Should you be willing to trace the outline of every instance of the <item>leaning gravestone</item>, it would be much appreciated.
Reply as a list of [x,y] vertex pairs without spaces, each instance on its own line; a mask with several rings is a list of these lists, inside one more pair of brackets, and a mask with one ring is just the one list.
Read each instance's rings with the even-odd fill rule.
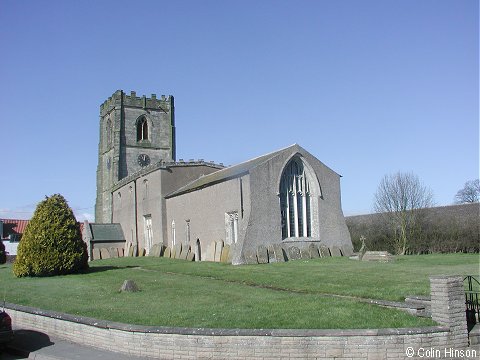
[[342,256],[342,254],[340,248],[336,247],[337,246],[333,246],[330,248],[331,256],[334,257]]
[[223,241],[219,240],[221,241],[217,241],[216,244],[214,259],[215,262],[220,262],[221,258],[221,254],[223,249]]
[[194,253],[190,251],[191,252],[188,252],[186,259],[188,261],[194,261],[195,257],[195,254]]
[[182,245],[183,244],[180,243],[176,244],[174,248],[175,252],[175,256],[171,256],[173,257],[171,258],[176,257],[174,258],[179,259],[181,255],[182,251]]
[[138,287],[134,281],[132,280],[125,280],[120,290],[120,292],[135,292],[139,291]]
[[149,250],[149,251],[147,256],[151,257],[155,256],[154,254],[158,244],[154,244]]
[[330,257],[331,255],[329,250],[326,246],[322,245],[319,247],[319,251],[320,257]]
[[128,255],[129,257],[133,257],[133,252],[134,250],[132,244],[130,244],[128,248]]
[[222,251],[220,259],[220,262],[224,263],[228,263],[229,262],[230,250],[230,245],[226,244],[225,246],[224,244]]
[[273,244],[269,246],[268,251],[269,258],[269,262],[285,262],[285,258],[284,251],[281,245],[279,244]]
[[314,259],[319,257],[319,254],[317,246],[315,244],[311,243],[308,248],[308,250],[310,258]]
[[171,250],[170,246],[167,246],[163,254],[163,257],[170,258],[171,256]]
[[255,250],[246,250],[245,253],[245,260],[247,264],[258,264],[256,252]]
[[100,249],[96,248],[94,248],[92,253],[93,259],[91,260],[97,260],[101,258],[100,253]]
[[348,257],[353,255],[353,253],[352,248],[344,245],[341,248],[341,249],[343,256],[348,256]]
[[184,246],[183,245],[182,250],[180,254],[179,259],[186,260],[189,252],[190,250],[189,246]]
[[102,259],[106,259],[110,258],[110,254],[107,248],[101,248],[100,251],[101,257]]
[[131,256],[136,257],[138,256],[138,247],[139,246],[135,245],[133,247],[133,255]]
[[257,260],[259,264],[264,264],[268,263],[268,251],[266,247],[262,245],[261,245],[257,247]]
[[117,248],[113,247],[110,247],[109,249],[110,257],[113,258],[118,258],[118,252]]
[[301,253],[299,248],[295,246],[292,246],[288,248],[288,260],[297,260],[301,259]]

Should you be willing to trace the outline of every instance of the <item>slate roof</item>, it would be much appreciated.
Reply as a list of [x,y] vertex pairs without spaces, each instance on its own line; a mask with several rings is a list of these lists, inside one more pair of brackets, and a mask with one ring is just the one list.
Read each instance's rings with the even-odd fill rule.
[[126,241],[120,224],[100,224],[93,223],[89,224],[93,237],[92,242],[117,242]]
[[295,148],[300,149],[300,145],[294,144],[290,146],[241,163],[224,169],[222,169],[208,175],[203,176],[195,180],[175,191],[167,195],[165,198],[169,198],[197,190],[203,188],[235,178],[248,173],[257,166],[275,157],[279,154],[287,150],[291,150]]

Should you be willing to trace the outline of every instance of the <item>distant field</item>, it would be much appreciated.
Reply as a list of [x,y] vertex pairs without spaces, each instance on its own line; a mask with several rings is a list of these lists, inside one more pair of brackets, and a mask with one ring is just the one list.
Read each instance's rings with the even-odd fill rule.
[[[194,263],[162,258],[124,258],[94,261],[90,263],[91,269],[88,274],[61,276],[48,278],[14,278],[10,265],[0,265],[0,290],[8,302],[26,305],[73,314],[127,323],[163,326],[226,328],[376,328],[422,326],[434,324],[431,320],[413,317],[397,310],[388,309],[360,302],[357,298],[392,300],[403,300],[406,295],[429,295],[429,276],[444,274],[479,275],[479,254],[448,254],[443,255],[425,255],[400,257],[393,263],[360,262],[342,258],[331,258],[262,265],[234,266],[217,263]],[[125,279],[133,279],[142,290],[137,293],[122,293],[118,291]]]

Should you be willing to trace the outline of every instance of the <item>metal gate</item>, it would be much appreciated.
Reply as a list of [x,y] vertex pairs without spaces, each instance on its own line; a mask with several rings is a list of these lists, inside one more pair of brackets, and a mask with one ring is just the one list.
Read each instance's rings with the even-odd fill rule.
[[480,283],[478,279],[473,276],[466,276],[464,279],[464,285],[466,281],[465,297],[466,311],[466,315],[468,330],[469,331],[479,322],[480,316],[480,304],[479,300],[480,296]]

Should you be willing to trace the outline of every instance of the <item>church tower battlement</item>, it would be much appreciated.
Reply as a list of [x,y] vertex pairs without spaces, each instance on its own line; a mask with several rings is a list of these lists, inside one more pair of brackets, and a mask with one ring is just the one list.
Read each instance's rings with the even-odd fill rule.
[[132,174],[153,163],[164,161],[175,161],[176,154],[174,100],[173,96],[162,96],[158,99],[154,93],[149,97],[144,96],[138,97],[133,90],[128,96],[122,90],[118,90],[100,106],[100,129],[97,174],[97,193],[95,215],[95,221],[101,223],[111,223],[111,190],[120,180]]

